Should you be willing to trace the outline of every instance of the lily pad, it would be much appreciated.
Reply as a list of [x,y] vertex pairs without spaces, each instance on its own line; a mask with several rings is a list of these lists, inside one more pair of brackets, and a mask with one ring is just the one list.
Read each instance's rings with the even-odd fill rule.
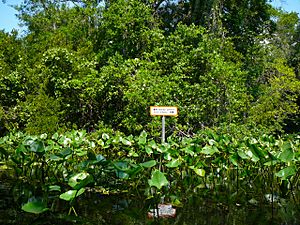
[[81,172],[73,176],[69,179],[68,185],[77,190],[83,187],[84,187],[88,184],[93,182],[94,180],[92,176],[89,173],[85,172]]
[[212,155],[216,153],[219,153],[219,151],[216,146],[211,146],[207,145],[203,147],[202,152],[203,154]]
[[152,187],[153,186],[157,188],[157,189],[161,189],[163,186],[167,186],[168,185],[168,181],[165,176],[161,171],[157,170],[156,170],[152,172],[152,175],[150,180],[148,180],[148,184]]
[[156,161],[155,160],[151,160],[143,163],[140,163],[141,166],[146,168],[150,168],[156,165]]
[[205,170],[201,168],[195,168],[193,169],[195,173],[199,176],[204,177],[205,175]]
[[283,169],[276,173],[275,174],[276,176],[281,178],[282,180],[286,180],[290,178],[292,176],[296,174],[296,168],[294,166],[291,166],[287,167]]
[[176,168],[181,165],[181,161],[179,159],[175,159],[171,161],[166,164],[166,167],[171,168]]
[[44,212],[50,209],[48,208],[47,208],[46,204],[41,200],[36,199],[33,201],[28,202],[22,206],[22,210],[29,213],[39,214]]
[[70,190],[60,195],[59,198],[64,200],[67,201],[71,201],[76,197],[77,197],[85,192],[85,188],[82,188],[78,190]]

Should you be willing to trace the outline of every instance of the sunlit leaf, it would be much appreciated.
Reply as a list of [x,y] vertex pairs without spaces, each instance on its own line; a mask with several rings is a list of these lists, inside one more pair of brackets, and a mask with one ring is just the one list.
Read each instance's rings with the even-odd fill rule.
[[52,139],[57,140],[59,136],[58,133],[54,133],[52,136]]
[[151,160],[143,163],[140,163],[141,166],[146,168],[150,168],[156,165],[156,161],[155,160]]
[[167,167],[172,168],[176,168],[181,165],[182,162],[178,159],[174,159],[176,160],[173,160],[169,162],[166,164],[164,165]]
[[193,146],[189,146],[189,147],[184,148],[181,150],[185,152],[185,153],[190,155],[192,156],[196,155],[195,154],[194,150],[193,152],[194,148]]
[[205,170],[201,168],[195,168],[193,169],[196,174],[202,177],[206,176],[205,175]]
[[144,131],[142,131],[138,139],[138,144],[143,145],[145,145],[147,141],[147,133]]
[[282,161],[285,162],[289,162],[293,160],[294,158],[294,152],[290,144],[291,143],[285,143],[282,148],[283,151],[279,154],[278,158]]
[[237,152],[240,158],[241,157],[243,159],[249,159],[249,156],[246,154],[245,154],[240,148]]
[[148,184],[152,187],[153,186],[160,190],[163,186],[167,186],[168,185],[168,181],[163,173],[158,170],[154,170],[152,173],[151,178],[152,179],[148,180]]
[[219,153],[219,150],[216,148],[218,147],[212,146],[207,145],[203,147],[201,152],[204,154],[212,155],[216,153]]
[[109,139],[109,135],[105,133],[102,134],[102,139],[107,140]]
[[94,180],[92,176],[89,173],[85,172],[81,172],[71,177],[68,182],[68,185],[77,190],[81,188],[86,186],[88,184],[93,182]]
[[78,190],[70,190],[66,192],[61,194],[59,197],[59,198],[64,200],[67,201],[71,201],[76,197],[77,197],[85,192],[85,188],[82,188]]
[[154,140],[152,140],[149,142],[149,146],[153,149],[156,149],[157,147],[157,145]]
[[275,174],[276,176],[281,178],[282,180],[286,180],[290,178],[292,176],[296,174],[296,170],[295,166],[291,166],[287,167],[283,169],[276,173]]
[[57,185],[50,185],[49,187],[48,185],[48,190],[51,191],[59,191],[60,192],[61,191],[61,187]]
[[48,206],[41,200],[35,199],[32,201],[28,202],[22,206],[22,210],[29,213],[39,214],[44,212],[50,209],[46,207]]
[[153,152],[152,148],[148,147],[150,146],[145,146],[145,150],[148,155],[152,154]]
[[129,146],[131,146],[131,142],[128,140],[124,138],[123,137],[122,142],[123,144]]
[[76,155],[81,157],[87,155],[88,152],[85,150],[80,149],[76,151],[75,150]]

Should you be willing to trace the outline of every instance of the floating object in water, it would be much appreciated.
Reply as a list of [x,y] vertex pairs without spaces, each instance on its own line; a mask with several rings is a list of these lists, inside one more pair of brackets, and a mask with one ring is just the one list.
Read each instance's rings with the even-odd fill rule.
[[152,219],[153,218],[172,218],[176,216],[176,209],[171,206],[173,205],[169,204],[158,204],[158,208],[156,209],[151,209],[148,213],[148,218]]

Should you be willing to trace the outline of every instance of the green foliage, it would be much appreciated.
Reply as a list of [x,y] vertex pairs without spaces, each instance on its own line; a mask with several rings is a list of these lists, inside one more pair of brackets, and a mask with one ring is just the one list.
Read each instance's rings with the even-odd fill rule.
[[41,90],[37,96],[28,96],[27,102],[26,100],[23,105],[24,109],[22,110],[26,112],[25,116],[28,118],[24,118],[27,122],[25,130],[26,132],[34,134],[46,133],[50,134],[55,132],[59,128],[60,106],[59,102],[53,98],[48,96]]
[[19,11],[19,18],[27,27],[27,33],[19,37],[17,33],[0,32],[0,92],[1,123],[2,134],[17,128],[35,134],[45,132],[50,133],[60,129],[81,129],[92,130],[99,126],[121,131],[127,134],[138,134],[143,130],[159,133],[160,127],[159,118],[149,117],[149,106],[154,105],[173,105],[178,107],[180,112],[178,118],[170,118],[167,122],[172,134],[187,132],[191,134],[206,127],[216,129],[233,124],[251,129],[262,127],[270,132],[287,131],[290,125],[296,127],[299,122],[297,79],[291,70],[297,71],[299,20],[298,15],[273,9],[266,1],[223,1],[215,0],[203,2],[197,1],[153,1],[123,0],[98,2],[94,1],[76,1],[72,4],[68,1],[33,1],[29,0],[16,7]]
[[24,210],[26,212],[30,213],[39,214],[49,210],[50,209],[46,207],[46,204],[39,199],[35,199],[27,203],[22,206],[22,210]]
[[168,185],[168,181],[163,173],[158,170],[154,170],[152,173],[151,178],[152,179],[148,180],[149,185],[152,187],[152,186],[157,188],[159,190],[164,186]]
[[155,21],[151,13],[151,9],[141,1],[131,0],[118,0],[112,2],[107,9],[103,11],[103,17],[98,32],[98,41],[97,46],[99,49],[98,56],[101,64],[105,64],[109,58],[113,56],[117,53],[123,56],[125,59],[130,58],[140,57],[142,54],[148,47],[151,42],[151,34],[150,30],[155,28]]
[[253,121],[258,124],[268,127],[269,130],[281,130],[283,125],[284,120],[288,118],[292,115],[297,113],[299,109],[297,103],[297,99],[300,93],[300,82],[295,76],[294,72],[281,61],[276,61],[276,63],[272,63],[265,73],[268,80],[266,80],[266,84],[262,84],[262,92],[264,92],[251,109],[249,119]]
[[[247,193],[260,192],[263,185],[265,193],[282,193],[282,182],[287,181],[291,185],[287,188],[291,191],[289,195],[292,199],[292,190],[296,190],[298,181],[299,153],[300,140],[298,136],[275,137],[271,135],[263,135],[258,137],[250,136],[238,139],[229,135],[206,130],[191,138],[168,138],[168,143],[158,144],[150,135],[143,132],[137,136],[109,135],[100,131],[93,135],[89,135],[83,131],[74,131],[61,134],[33,136],[18,134],[4,137],[0,139],[1,154],[6,151],[11,154],[4,154],[5,163],[15,170],[17,183],[21,182],[18,188],[23,193],[27,192],[27,195],[14,193],[16,199],[24,203],[22,209],[27,212],[38,214],[51,209],[47,206],[54,204],[53,199],[62,199],[70,203],[69,214],[73,210],[77,216],[75,209],[77,197],[84,194],[90,187],[105,194],[128,192],[132,194],[140,191],[146,194],[145,198],[152,198],[156,201],[160,198],[180,200],[201,189],[201,193],[210,193],[217,196],[216,190],[222,189],[230,193],[236,192]],[[287,198],[286,193],[281,194]]]

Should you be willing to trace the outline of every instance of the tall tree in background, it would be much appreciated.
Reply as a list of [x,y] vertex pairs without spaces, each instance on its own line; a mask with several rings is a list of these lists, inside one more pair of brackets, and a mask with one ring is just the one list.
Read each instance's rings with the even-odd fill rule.
[[76,0],[72,1],[46,0],[26,0],[19,7],[19,18],[28,28],[27,33],[23,35],[1,33],[0,40],[3,44],[0,48],[1,84],[1,126],[25,130],[32,133],[51,132],[60,128],[90,128],[100,124],[131,133],[138,132],[142,129],[155,129],[155,119],[150,117],[147,111],[150,105],[174,104],[180,107],[180,116],[172,119],[172,127],[177,126],[196,130],[205,127],[218,127],[224,124],[253,124],[266,127],[271,131],[281,130],[287,121],[297,121],[298,107],[296,103],[300,85],[293,70],[297,71],[299,51],[297,39],[299,35],[299,23],[295,14],[286,14],[279,11],[272,11],[266,0],[190,0],[142,0],[111,0],[103,1]]

